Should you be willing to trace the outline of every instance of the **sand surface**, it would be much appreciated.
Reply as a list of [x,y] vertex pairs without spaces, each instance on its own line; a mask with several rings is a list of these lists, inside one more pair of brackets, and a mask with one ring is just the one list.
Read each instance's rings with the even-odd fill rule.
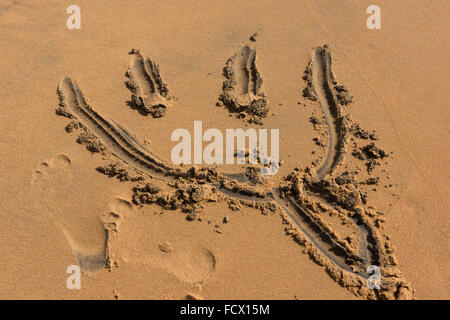
[[[344,299],[389,298],[447,299],[450,287],[449,261],[448,148],[448,56],[448,1],[377,1],[382,11],[382,29],[369,31],[366,26],[368,1],[196,1],[191,3],[176,1],[76,1],[81,10],[81,30],[66,29],[66,9],[72,2],[0,0],[0,92],[2,112],[0,118],[0,216],[0,297],[6,299],[183,299],[189,294],[209,299]],[[182,186],[152,179],[149,167],[119,156],[127,152],[108,144],[108,135],[77,113],[76,93],[88,97],[88,105],[111,124],[118,123],[135,137],[136,148],[145,148],[164,163],[179,169],[171,162],[172,132],[179,127],[193,132],[194,121],[202,120],[204,129],[279,128],[281,165],[277,174],[256,189],[283,191],[274,198],[277,207],[241,203],[217,191],[202,197],[169,207],[161,201],[179,191],[195,196],[199,185],[214,185],[218,180],[205,182],[197,175],[182,178]],[[360,288],[365,278],[355,275],[373,260],[382,263],[384,276],[393,271],[395,283],[380,295]],[[361,263],[347,261],[338,254],[324,254],[344,245],[347,257],[364,255],[366,235],[358,239],[359,231],[373,233],[368,245],[380,255]],[[340,100],[327,70],[326,53],[331,55],[333,76],[354,99],[347,105]],[[82,290],[67,290],[68,265],[82,266]],[[98,172],[97,168],[118,162],[127,163],[125,181]],[[337,241],[325,242],[305,220],[316,219],[331,229],[324,233],[341,236]],[[334,193],[325,181],[335,182],[346,171],[357,171],[357,177]],[[338,210],[327,195],[347,195],[357,193],[357,201]],[[55,113],[60,103],[83,126],[68,134],[66,127],[72,121]],[[141,201],[149,193],[144,184],[156,182],[161,191],[154,196],[159,201]],[[246,171],[242,165],[218,165],[219,174]],[[305,208],[305,218],[288,217],[295,214],[293,203]],[[352,116],[350,125],[334,119],[336,113]],[[309,100],[302,92],[308,85],[315,90]],[[237,84],[226,89],[224,85],[233,76]],[[227,78],[223,68],[230,65],[234,73]],[[147,61],[147,79],[139,60]],[[375,130],[377,138],[360,137]],[[94,135],[84,139],[76,139],[87,132]],[[133,175],[144,177],[145,181],[133,181]],[[362,149],[373,142],[378,149]],[[252,101],[258,102],[258,110],[250,108]],[[245,64],[251,75],[240,72]],[[375,185],[365,181],[379,177]],[[315,127],[311,115],[320,121]],[[359,199],[366,193],[367,203]],[[363,221],[358,226],[352,219]]]

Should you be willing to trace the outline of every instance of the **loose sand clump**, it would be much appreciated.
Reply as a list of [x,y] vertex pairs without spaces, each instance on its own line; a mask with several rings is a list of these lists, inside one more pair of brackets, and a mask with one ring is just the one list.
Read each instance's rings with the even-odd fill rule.
[[111,163],[104,166],[97,167],[96,169],[97,171],[106,175],[110,177],[115,177],[121,181],[143,181],[145,178],[141,175],[137,173],[128,166],[120,162],[114,162],[116,163]]
[[355,144],[352,154],[355,158],[360,160],[365,161],[366,168],[368,173],[370,173],[374,170],[377,165],[381,165],[380,159],[381,160],[389,156],[384,150],[379,148],[373,142],[358,148]]
[[256,36],[252,35],[250,43],[245,44],[239,48],[233,56],[229,58],[223,70],[223,74],[226,79],[223,83],[223,91],[219,98],[220,102],[218,106],[224,105],[231,112],[248,122],[263,125],[263,119],[267,116],[270,109],[268,105],[268,100],[262,88],[263,80],[256,65],[256,51],[255,46]]
[[178,185],[178,188],[172,191],[164,192],[153,184],[152,183],[148,183],[142,186],[137,186],[133,188],[133,203],[137,205],[146,204],[157,204],[166,210],[171,210],[180,209],[188,214],[187,218],[190,220],[194,220],[197,214],[203,211],[207,202],[214,202],[218,201],[218,196],[214,189],[207,185],[193,183],[189,183]]

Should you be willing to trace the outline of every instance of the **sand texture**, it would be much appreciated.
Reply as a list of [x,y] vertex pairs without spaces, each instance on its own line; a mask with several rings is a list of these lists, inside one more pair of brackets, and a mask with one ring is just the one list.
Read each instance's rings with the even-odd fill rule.
[[[381,1],[382,29],[370,31],[366,25],[368,1],[233,1],[229,2],[127,1],[79,1],[82,23],[79,31],[66,28],[66,4],[62,3],[0,0],[0,32],[2,39],[0,145],[2,164],[1,186],[1,299],[447,299],[450,290],[448,220],[448,78],[447,1],[435,1],[424,9],[421,1]],[[279,162],[270,164],[259,154],[253,158],[250,148],[234,150],[234,164],[193,163],[175,164],[171,157],[174,130],[183,128],[194,134],[194,121],[202,121],[203,132],[212,127],[225,134],[227,129],[279,129]],[[81,289],[67,289],[67,268],[74,264],[81,269]],[[380,268],[380,287],[373,289],[366,284],[373,279],[373,266]],[[261,174],[274,167],[279,171],[273,175]]]

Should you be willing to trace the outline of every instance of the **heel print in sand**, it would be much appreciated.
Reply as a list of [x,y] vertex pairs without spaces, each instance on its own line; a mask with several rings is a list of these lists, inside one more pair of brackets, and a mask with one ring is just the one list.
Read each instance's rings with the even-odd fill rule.
[[142,222],[155,217],[149,217],[142,213],[138,213],[122,221],[120,231],[113,236],[110,241],[110,252],[115,261],[119,261],[131,264],[145,265],[154,268],[161,269],[175,277],[180,281],[192,286],[204,284],[210,275],[214,272],[216,265],[216,258],[212,251],[200,245],[194,244],[189,241],[179,241],[171,239],[169,235],[162,236],[155,226],[150,222],[150,226],[144,230],[141,226],[148,225]]
[[72,251],[77,263],[84,272],[91,272],[104,269],[107,256],[106,248],[107,233],[100,220],[100,214],[96,215],[96,211],[75,200],[79,198],[84,192],[83,183],[77,180],[72,173],[70,158],[67,155],[61,154],[41,163],[33,174],[32,181],[32,191],[34,195],[33,199],[38,199],[34,205],[38,210],[37,212],[50,218],[60,229],[63,233],[72,249]]

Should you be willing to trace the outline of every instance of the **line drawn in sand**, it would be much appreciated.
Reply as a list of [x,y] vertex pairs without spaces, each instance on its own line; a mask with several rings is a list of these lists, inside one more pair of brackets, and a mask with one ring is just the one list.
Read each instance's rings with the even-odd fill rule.
[[223,74],[226,79],[223,83],[223,91],[219,99],[230,111],[238,114],[238,117],[243,118],[250,123],[263,124],[262,119],[266,117],[270,109],[268,105],[268,100],[263,89],[263,79],[257,67],[256,63],[257,57],[255,44],[256,40],[256,33],[251,37],[249,42],[245,43],[235,52],[233,56],[229,58],[223,70]]
[[[68,127],[77,129],[89,137],[84,143],[100,146],[97,151],[117,161],[97,169],[102,173],[124,180],[136,182],[133,199],[135,205],[155,203],[166,209],[181,208],[193,220],[209,201],[228,201],[232,209],[243,205],[267,211],[278,211],[289,226],[285,231],[302,245],[313,260],[323,267],[333,279],[356,295],[372,299],[403,299],[412,297],[413,291],[396,268],[388,237],[376,230],[376,225],[355,183],[350,180],[344,184],[342,176],[337,176],[337,170],[345,159],[348,138],[352,129],[351,118],[342,114],[342,106],[345,102],[342,86],[338,86],[331,71],[331,57],[328,46],[314,48],[305,76],[308,85],[307,90],[311,98],[319,102],[323,111],[328,129],[328,148],[327,155],[319,168],[296,168],[275,188],[269,187],[258,179],[249,179],[247,174],[241,174],[238,181],[235,175],[220,174],[215,167],[177,167],[167,164],[144,146],[125,129],[115,122],[107,120],[93,109],[81,89],[75,81],[67,77],[62,80],[57,88],[60,104],[56,112],[72,119]],[[371,290],[366,286],[366,281],[371,275],[366,271],[371,264],[381,267],[382,281],[381,289]],[[353,232],[352,237],[342,238],[333,226],[319,212],[340,218],[341,223],[351,226]],[[238,57],[228,61],[243,66],[255,65],[254,51],[249,47],[243,46],[238,52]],[[155,186],[154,181],[164,181],[175,190],[170,192],[163,192]],[[253,84],[231,89],[245,95]],[[249,79],[249,73],[243,72],[241,78]]]
[[167,85],[163,80],[160,74],[159,65],[150,57],[144,57],[139,50],[134,49],[129,52],[130,58],[130,66],[126,74],[128,78],[126,82],[127,87],[131,90],[132,94],[130,105],[138,110],[145,115],[151,114],[153,117],[157,118],[164,117],[168,107],[171,102]]

